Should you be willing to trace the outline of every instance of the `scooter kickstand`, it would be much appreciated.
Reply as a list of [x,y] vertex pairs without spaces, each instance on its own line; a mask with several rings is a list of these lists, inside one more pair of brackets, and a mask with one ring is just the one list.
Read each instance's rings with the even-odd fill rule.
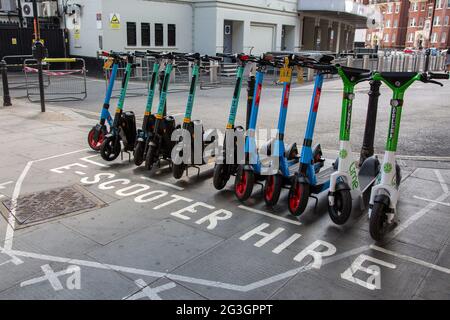
[[313,198],[315,200],[314,211],[315,213],[317,210],[319,200],[316,196],[310,195],[310,198]]

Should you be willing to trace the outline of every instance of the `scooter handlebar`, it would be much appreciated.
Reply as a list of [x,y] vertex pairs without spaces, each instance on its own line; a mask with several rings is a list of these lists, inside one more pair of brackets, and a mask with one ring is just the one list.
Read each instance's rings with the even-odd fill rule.
[[429,79],[439,79],[448,80],[449,78],[449,73],[436,73],[430,72],[428,73]]

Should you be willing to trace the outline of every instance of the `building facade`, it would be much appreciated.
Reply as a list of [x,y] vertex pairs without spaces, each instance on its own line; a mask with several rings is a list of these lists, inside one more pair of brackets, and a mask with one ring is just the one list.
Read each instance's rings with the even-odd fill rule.
[[336,52],[348,51],[353,48],[355,28],[366,26],[367,17],[366,6],[362,1],[353,2],[351,7],[348,0],[324,0],[318,1],[292,0],[225,0],[219,1],[195,0],[150,1],[146,0],[74,0],[81,8],[79,13],[65,20],[70,33],[70,47],[72,55],[83,56],[94,56],[98,49],[109,50],[164,50],[197,51],[210,54],[220,52],[251,52],[255,54],[270,51],[287,51],[316,50]]
[[382,23],[378,28],[368,29],[366,36],[366,46],[370,47],[393,48],[398,49],[409,48],[413,49],[432,48],[444,49],[449,47],[450,43],[450,25],[449,21],[450,13],[450,0],[403,0],[399,1],[379,0],[370,0],[369,5],[375,8],[381,12],[383,19]]

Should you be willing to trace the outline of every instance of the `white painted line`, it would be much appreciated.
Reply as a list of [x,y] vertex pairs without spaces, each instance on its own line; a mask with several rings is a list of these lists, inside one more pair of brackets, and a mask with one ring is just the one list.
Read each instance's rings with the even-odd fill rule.
[[172,188],[179,191],[183,191],[184,189],[184,188],[177,186],[173,184],[160,181],[159,181],[155,179],[150,178],[142,176],[141,177],[142,179],[158,184]]
[[176,284],[174,282],[170,282],[164,285],[157,287],[153,288],[149,287],[143,279],[138,279],[136,280],[135,281],[136,285],[141,289],[140,291],[128,297],[126,297],[122,300],[138,300],[144,298],[148,298],[151,300],[162,300],[162,298],[157,294],[159,293],[176,287]]
[[449,193],[449,190],[447,185],[439,170],[435,169],[434,171],[437,177],[442,188],[444,193]]
[[86,149],[82,149],[74,151],[61,154],[44,158],[36,160],[30,161],[33,163],[45,161],[70,155],[78,153],[85,151],[92,150],[88,148],[84,148]]
[[86,173],[79,171],[75,171],[75,174],[83,176],[87,174]]
[[13,183],[13,181],[8,181],[0,184],[0,189],[5,189],[5,186]]
[[242,205],[237,206],[242,209],[246,210],[250,212],[266,216],[285,222],[296,225],[300,225],[302,224],[298,221],[295,221],[290,219],[278,216],[267,212],[249,207]]
[[91,158],[98,157],[98,155],[91,155],[93,156],[89,156],[81,158],[80,159],[80,160],[93,164],[100,167],[109,167],[109,165],[104,165],[106,164],[101,163],[91,160]]
[[401,254],[397,253],[393,251],[382,248],[375,245],[371,245],[370,248],[377,251],[390,255],[394,256],[398,258],[424,266],[444,273],[450,274],[450,269],[433,264],[416,258]]
[[417,196],[412,197],[419,200],[420,200],[429,202],[434,203],[445,206],[450,207],[450,203],[447,203],[438,201],[425,198]]
[[[307,265],[287,271],[283,273],[246,285],[238,285],[215,281],[196,278],[174,274],[134,268],[96,262],[83,260],[59,257],[34,253],[14,250],[9,252],[15,256],[18,256],[40,260],[57,262],[100,269],[105,270],[122,272],[132,274],[157,278],[165,277],[177,281],[202,285],[212,287],[243,292],[247,292],[282,280],[294,276],[299,273],[307,271],[312,269],[312,265]],[[323,259],[322,265],[326,265],[333,262],[344,259],[350,256],[359,254],[369,249],[369,246],[362,246],[329,258]],[[2,249],[0,246],[0,252]]]

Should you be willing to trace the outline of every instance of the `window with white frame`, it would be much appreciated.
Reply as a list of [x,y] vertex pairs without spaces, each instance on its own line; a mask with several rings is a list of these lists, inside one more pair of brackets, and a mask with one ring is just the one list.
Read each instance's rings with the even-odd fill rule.
[[419,26],[422,27],[423,27],[424,22],[424,18],[422,17],[420,17],[419,20]]
[[444,21],[444,25],[447,26],[449,23],[449,16],[446,16]]
[[418,4],[417,2],[413,2],[411,7],[411,11],[415,12],[418,11]]
[[414,40],[414,33],[409,33],[408,38],[408,42],[413,42]]
[[421,11],[425,11],[426,7],[426,3],[424,2],[422,2],[421,5]]
[[442,9],[442,0],[436,0],[436,9]]
[[393,24],[394,28],[396,28],[398,27],[398,20],[396,20],[398,19],[394,20],[394,26]]
[[434,19],[434,21],[433,25],[435,26],[439,26],[440,24],[440,16],[436,16]]
[[432,43],[436,43],[437,41],[437,34],[435,31],[432,35],[431,40]]
[[392,9],[393,5],[392,3],[389,3],[387,9],[387,13],[390,14],[392,13]]
[[396,34],[394,34],[396,33],[392,34],[392,38],[391,42],[394,43],[395,43],[396,39]]
[[386,26],[386,28],[390,28],[391,26],[391,20],[386,20],[385,28]]
[[372,37],[371,33],[368,33],[367,36],[367,41],[371,41],[371,35]]
[[410,27],[415,27],[416,25],[416,20],[417,19],[414,18],[410,19],[410,25],[409,23]]
[[446,43],[447,39],[447,35],[446,32],[443,32],[441,36],[441,43]]
[[395,9],[395,13],[399,13],[400,9],[400,4],[396,4]]
[[389,34],[384,34],[383,41],[385,42],[389,42]]

